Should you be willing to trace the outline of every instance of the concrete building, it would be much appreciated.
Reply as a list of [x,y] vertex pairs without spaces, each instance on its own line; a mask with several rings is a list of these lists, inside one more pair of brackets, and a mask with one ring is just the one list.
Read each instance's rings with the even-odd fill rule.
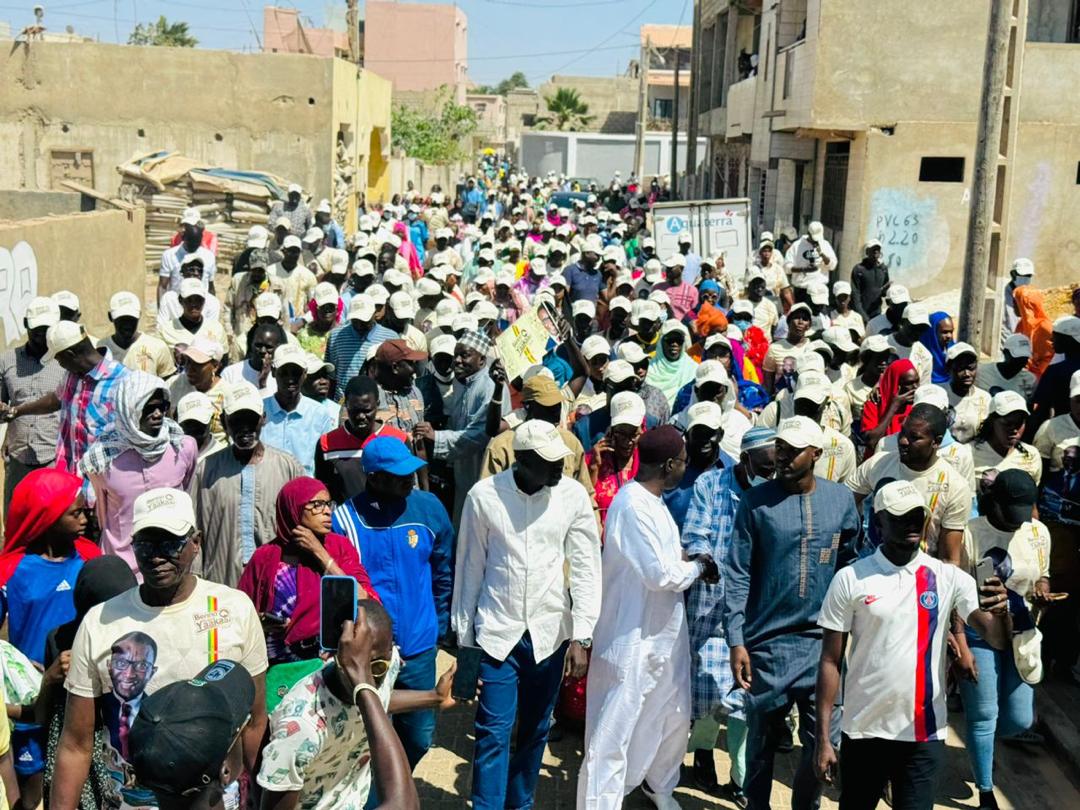
[[[658,25],[641,25],[640,34],[641,47],[647,55],[646,91],[650,130],[671,130],[675,108],[675,101],[678,97],[680,129],[685,127],[689,118],[689,98],[692,66],[691,51],[693,30],[692,26]],[[637,83],[640,76],[640,58],[631,61],[626,75]],[[675,80],[676,62],[679,68],[678,89]]]
[[307,54],[325,57],[348,57],[349,47],[347,32],[326,28],[305,27],[300,20],[300,11],[294,8],[284,8],[273,6],[265,6],[263,10],[263,51],[273,53]]
[[[710,139],[711,164],[701,196],[748,196],[754,201],[756,229],[804,228],[811,219],[819,219],[839,253],[842,274],[845,278],[870,237],[881,240],[895,280],[924,295],[960,287],[966,237],[989,3],[942,4],[929,0],[883,5],[875,0],[785,0],[775,3],[696,0],[699,132]],[[1080,279],[1080,241],[1069,237],[1080,214],[1080,187],[1077,183],[1080,154],[1080,111],[1069,102],[1080,79],[1080,57],[1073,0],[1015,0],[987,297],[986,324],[997,324],[996,304],[1012,260],[1023,255],[1034,260],[1039,285],[1047,287]],[[983,329],[991,346],[994,329]]]
[[395,93],[433,90],[446,86],[454,88],[454,101],[464,105],[467,87],[468,27],[466,13],[455,5],[444,4],[401,3],[390,0],[367,0],[364,7],[363,34],[364,66],[391,81]]
[[481,147],[490,147],[500,151],[505,150],[507,139],[507,100],[504,96],[496,94],[489,94],[469,93],[466,97],[466,103],[477,115],[477,128],[475,137]]
[[[107,194],[115,194],[121,178],[114,168],[134,155],[158,149],[176,150],[196,160],[236,169],[259,169],[297,180],[316,197],[336,198],[343,182],[354,206],[361,192],[374,201],[389,196],[389,177],[391,88],[388,81],[341,59],[270,53],[245,54],[199,49],[36,42],[0,53],[0,141],[10,147],[0,151],[0,188],[57,189],[61,179],[74,179]],[[87,81],[87,77],[113,77],[114,81]]]

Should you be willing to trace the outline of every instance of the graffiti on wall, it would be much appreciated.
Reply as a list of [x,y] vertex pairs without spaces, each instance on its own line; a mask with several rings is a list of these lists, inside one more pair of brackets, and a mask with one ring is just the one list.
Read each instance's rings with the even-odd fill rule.
[[0,245],[0,319],[4,332],[4,344],[8,345],[22,338],[26,332],[24,321],[25,312],[30,301],[37,296],[38,284],[38,270],[36,257],[32,247],[26,241],[19,241],[10,250]]
[[918,287],[930,283],[941,271],[948,256],[950,230],[946,218],[938,215],[938,201],[933,198],[924,198],[904,188],[881,188],[872,195],[867,239],[876,239],[881,243],[883,260],[889,267],[892,281],[910,287]]

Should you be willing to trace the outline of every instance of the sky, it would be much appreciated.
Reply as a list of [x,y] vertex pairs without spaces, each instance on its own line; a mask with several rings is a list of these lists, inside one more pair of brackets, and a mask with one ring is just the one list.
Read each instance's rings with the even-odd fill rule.
[[[639,50],[638,29],[642,23],[688,25],[693,21],[691,0],[461,0],[456,4],[467,13],[469,33],[469,76],[476,84],[494,84],[520,69],[533,86],[547,80],[552,74],[606,76],[621,75]],[[79,33],[109,43],[125,42],[135,23],[156,20],[162,13],[171,21],[185,21],[202,48],[258,51],[262,29],[262,2],[253,0],[38,0],[45,8],[45,28],[62,32],[70,24]],[[298,8],[314,27],[323,27],[333,14],[343,21],[345,1],[296,0],[279,5]],[[32,21],[33,0],[0,0],[0,20],[7,20],[16,32]],[[413,59],[423,54],[408,54]]]

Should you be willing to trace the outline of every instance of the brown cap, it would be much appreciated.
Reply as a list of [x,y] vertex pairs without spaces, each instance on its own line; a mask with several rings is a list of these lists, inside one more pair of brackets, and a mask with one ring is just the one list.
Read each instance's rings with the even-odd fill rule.
[[391,339],[383,342],[376,351],[374,357],[376,361],[388,363],[403,361],[419,362],[427,359],[427,354],[411,348],[405,340],[399,339]]
[[522,389],[522,402],[534,402],[542,406],[553,406],[562,403],[562,395],[556,382],[551,378],[541,375],[535,375],[525,382]]

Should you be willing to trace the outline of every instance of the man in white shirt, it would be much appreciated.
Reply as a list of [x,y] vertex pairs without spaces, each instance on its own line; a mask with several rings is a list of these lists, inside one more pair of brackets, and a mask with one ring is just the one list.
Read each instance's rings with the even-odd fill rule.
[[807,234],[795,242],[789,249],[785,258],[785,268],[789,271],[797,302],[809,302],[808,288],[816,283],[828,284],[830,274],[837,265],[837,259],[834,249],[824,237],[824,231],[822,223],[816,221],[809,223]]
[[197,209],[189,208],[184,211],[181,221],[183,232],[181,243],[166,250],[162,254],[157,291],[157,297],[159,301],[164,293],[169,290],[178,291],[181,279],[181,263],[189,254],[196,255],[202,259],[203,280],[208,290],[214,291],[213,283],[216,272],[216,259],[214,253],[202,245],[203,226]]
[[678,485],[686,469],[687,451],[679,430],[667,424],[647,432],[638,443],[639,469],[635,480],[624,486],[612,502],[606,521],[602,589],[609,594],[596,626],[595,648],[587,690],[585,753],[578,781],[578,810],[619,810],[626,795],[639,784],[660,810],[679,808],[672,795],[678,781],[690,726],[690,655],[683,592],[700,579],[714,585],[720,580],[716,564],[707,554],[683,561],[678,528],[662,499],[663,492]]
[[[531,419],[517,428],[513,442],[515,461],[512,468],[475,484],[466,496],[460,524],[452,620],[460,645],[482,648],[471,800],[475,808],[531,807],[553,710],[564,673],[580,678],[586,674],[593,629],[600,611],[600,543],[592,503],[583,485],[562,475],[564,460],[570,453],[554,424]],[[517,718],[516,751],[510,756],[510,736]]]
[[876,809],[886,783],[892,783],[892,807],[928,809],[934,805],[936,780],[944,757],[947,713],[945,696],[947,639],[953,611],[997,649],[1008,648],[1011,633],[1006,592],[998,577],[990,577],[981,584],[981,600],[972,577],[959,568],[920,551],[923,526],[928,511],[922,494],[909,482],[893,481],[880,488],[874,496],[875,521],[883,543],[873,555],[835,573],[817,620],[824,632],[815,697],[821,714],[815,764],[818,777],[827,783],[836,782],[839,760],[826,731],[839,692],[846,642],[851,635],[844,680],[844,700],[840,806],[852,810]]

